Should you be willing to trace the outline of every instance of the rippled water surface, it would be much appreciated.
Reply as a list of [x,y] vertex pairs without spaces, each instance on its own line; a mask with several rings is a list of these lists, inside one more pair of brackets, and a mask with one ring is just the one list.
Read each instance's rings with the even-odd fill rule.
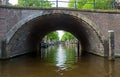
[[85,56],[79,57],[78,58],[76,48],[74,45],[64,46],[60,45],[58,46],[52,46],[46,49],[42,49],[41,56],[39,55],[35,56],[30,54],[22,56],[8,60],[2,61],[0,61],[0,77],[120,77],[120,58],[116,58],[116,60],[112,62],[105,59],[101,57],[89,54]]

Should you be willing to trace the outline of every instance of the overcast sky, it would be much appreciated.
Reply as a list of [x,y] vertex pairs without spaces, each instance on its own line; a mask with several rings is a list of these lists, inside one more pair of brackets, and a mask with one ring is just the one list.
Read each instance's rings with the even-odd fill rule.
[[[63,2],[59,2],[58,5],[58,7],[68,7],[68,3]],[[13,4],[13,5],[18,3],[18,0],[9,0],[10,3]],[[52,2],[54,3],[53,7],[56,7],[56,2]],[[59,0],[62,1],[70,1],[68,0]],[[50,1],[56,1],[54,0],[47,0]]]
[[13,4],[13,5],[18,3],[18,0],[9,0],[10,3]]

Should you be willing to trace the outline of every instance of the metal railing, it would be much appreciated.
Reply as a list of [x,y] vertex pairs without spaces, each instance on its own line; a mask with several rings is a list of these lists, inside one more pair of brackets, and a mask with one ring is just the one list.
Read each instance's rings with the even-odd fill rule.
[[[90,2],[89,0],[84,0],[84,2],[80,0],[71,0],[73,1],[69,0],[39,0],[39,4],[38,1],[36,4],[36,0],[33,0],[31,4],[30,2],[30,6],[27,1],[30,1],[28,0],[23,0],[23,4],[21,5],[14,5],[17,6],[30,7],[34,7],[47,8],[51,8],[52,7],[56,8],[63,7],[70,8],[74,8],[78,9],[76,8],[85,9],[114,9],[119,7],[120,5],[119,3],[114,0],[110,0],[110,2],[105,3],[105,2],[101,0],[98,4],[97,0],[94,0]],[[81,6],[83,5],[87,6],[85,5],[91,6],[86,8],[85,7]],[[49,4],[47,7],[48,2]]]

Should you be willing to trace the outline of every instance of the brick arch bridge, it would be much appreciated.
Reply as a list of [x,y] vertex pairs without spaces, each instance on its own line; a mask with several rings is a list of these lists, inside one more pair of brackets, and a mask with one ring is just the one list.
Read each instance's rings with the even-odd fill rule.
[[63,30],[67,31],[71,33],[77,37],[81,43],[82,49],[83,51],[87,51],[98,55],[103,56],[107,55],[108,49],[108,43],[105,41],[108,41],[108,30],[114,30],[115,32],[115,47],[116,55],[119,55],[120,44],[119,39],[120,38],[119,35],[120,30],[119,29],[120,21],[119,23],[120,16],[119,12],[113,11],[108,11],[110,12],[104,11],[91,11],[85,10],[87,11],[82,10],[66,9],[43,9],[31,8],[27,8],[7,7],[2,7],[1,5],[0,10],[0,31],[0,40],[1,44],[0,49],[1,47],[0,56],[2,58],[7,58],[23,54],[31,51],[35,51],[38,49],[39,43],[44,36],[48,33],[52,31],[59,30]]

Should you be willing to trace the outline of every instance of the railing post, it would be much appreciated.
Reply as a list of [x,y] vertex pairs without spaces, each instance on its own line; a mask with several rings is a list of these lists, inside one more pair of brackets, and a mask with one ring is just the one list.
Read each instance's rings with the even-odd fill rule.
[[58,8],[58,0],[56,0],[56,8]]
[[115,9],[115,0],[112,0],[112,9]]
[[27,6],[26,2],[28,1],[24,0],[24,5],[22,5],[26,7]]
[[96,2],[97,1],[93,0],[93,9],[97,8],[96,7]]
[[44,4],[43,0],[41,0],[41,8],[45,7],[42,5]]
[[114,30],[110,30],[108,31],[109,33],[109,60],[114,60],[115,59],[115,55],[114,48],[115,47],[114,44]]
[[76,8],[76,0],[74,0],[74,8]]

